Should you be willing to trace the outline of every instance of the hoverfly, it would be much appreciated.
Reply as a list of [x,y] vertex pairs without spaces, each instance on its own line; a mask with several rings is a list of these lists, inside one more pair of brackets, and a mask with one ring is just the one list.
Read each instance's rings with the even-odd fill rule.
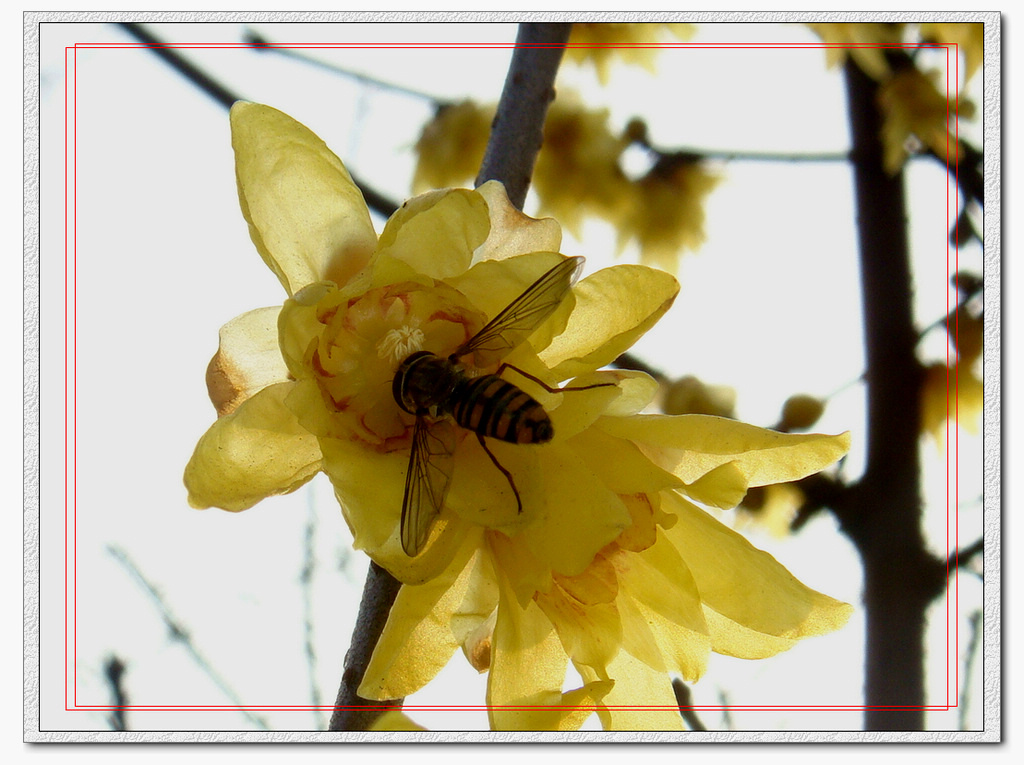
[[[521,444],[541,444],[552,440],[553,428],[550,418],[539,402],[499,375],[511,365],[502,364],[495,373],[471,377],[461,359],[475,352],[496,363],[526,339],[561,303],[579,273],[585,259],[571,256],[547,271],[478,332],[446,358],[425,350],[412,353],[400,363],[392,384],[393,398],[404,411],[416,416],[405,483],[401,521],[401,546],[410,558],[422,551],[434,521],[442,510],[451,480],[455,434],[449,421],[475,433],[486,454],[510,484],[520,513],[523,506],[513,478],[486,446],[485,437]],[[573,388],[554,389],[516,367],[510,367],[553,393]]]

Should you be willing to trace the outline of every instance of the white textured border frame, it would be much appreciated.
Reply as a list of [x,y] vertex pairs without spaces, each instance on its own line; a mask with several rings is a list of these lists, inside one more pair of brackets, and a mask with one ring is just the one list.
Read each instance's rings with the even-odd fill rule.
[[511,12],[167,12],[151,13],[26,11],[23,20],[24,42],[24,309],[24,495],[23,529],[24,703],[23,731],[25,742],[236,742],[394,742],[391,733],[273,732],[39,732],[39,593],[40,363],[39,340],[40,305],[39,194],[39,24],[43,22],[86,23],[130,21],[143,22],[425,22],[618,21],[639,22],[680,21],[699,23],[902,21],[985,22],[984,60],[985,208],[984,220],[985,254],[984,455],[985,459],[984,530],[984,610],[984,731],[978,732],[689,732],[685,734],[635,733],[516,734],[479,732],[403,734],[402,742],[587,742],[895,742],[997,742],[1002,740],[1001,583],[1002,438],[1001,357],[1002,318],[1001,123],[1002,48],[1001,15],[997,12],[726,12],[590,12],[515,13]]

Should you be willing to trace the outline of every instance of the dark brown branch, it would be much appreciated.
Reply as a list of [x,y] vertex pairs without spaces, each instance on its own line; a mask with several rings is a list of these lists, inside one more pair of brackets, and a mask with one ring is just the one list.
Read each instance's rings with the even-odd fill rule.
[[330,731],[355,730],[368,730],[374,720],[389,708],[401,708],[402,698],[388,702],[372,701],[360,697],[357,692],[373,652],[382,633],[392,606],[401,586],[400,582],[390,575],[387,571],[371,561],[349,649],[345,656],[344,669],[333,713],[329,725]]
[[679,709],[681,715],[688,726],[691,730],[700,731],[706,731],[707,729],[693,707],[693,703],[692,694],[688,685],[678,678],[673,678],[672,682],[672,686]]
[[925,609],[941,591],[945,577],[944,564],[927,553],[920,527],[919,463],[918,444],[920,429],[919,401],[922,371],[915,354],[917,339],[911,312],[911,282],[902,173],[893,176],[884,171],[876,83],[849,61],[845,68],[851,126],[867,362],[868,420],[867,465],[862,479],[837,513],[844,531],[859,549],[865,572],[864,596],[867,619],[865,725],[868,730],[921,730],[924,726],[924,649]]
[[978,539],[973,543],[964,548],[958,549],[946,559],[946,570],[951,573],[957,569],[967,566],[976,555],[983,555],[984,549],[984,539]]
[[485,155],[476,182],[477,187],[489,180],[501,180],[513,205],[522,210],[531,179],[535,161],[543,140],[543,127],[548,107],[554,96],[554,81],[571,28],[570,24],[546,23],[531,23],[521,25],[503,91],[498,105]]

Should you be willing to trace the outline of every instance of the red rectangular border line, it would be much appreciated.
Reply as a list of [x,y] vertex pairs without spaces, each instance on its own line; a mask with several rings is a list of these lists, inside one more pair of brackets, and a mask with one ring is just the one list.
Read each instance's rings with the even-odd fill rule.
[[[77,49],[132,49],[158,47],[185,49],[248,49],[256,47],[386,49],[418,48],[435,49],[507,49],[516,47],[515,43],[473,44],[310,44],[259,46],[246,43],[168,44],[157,46],[135,43],[116,44],[78,43],[65,49],[65,108],[67,108],[67,64],[69,50],[73,61],[72,112],[72,145],[76,148],[72,170],[72,206],[74,221],[71,233],[71,279],[76,285],[77,254]],[[68,481],[65,467],[65,711],[85,711],[119,709],[139,711],[209,711],[266,710],[285,711],[334,710],[334,706],[299,706],[285,705],[272,707],[216,705],[184,706],[138,705],[119,707],[101,705],[78,705],[76,682],[73,707],[68,707],[68,627],[67,623],[68,539]],[[667,43],[640,45],[572,45],[564,47],[577,48],[729,49],[918,49],[918,44],[831,44],[827,43],[759,44],[707,44]],[[749,711],[908,709],[949,710],[949,629],[950,617],[949,580],[947,576],[946,589],[946,678],[946,705],[928,705],[920,707],[882,707],[858,705],[794,706],[694,706],[698,710],[731,709]],[[73,674],[77,679],[77,554],[71,575],[73,596],[72,610]],[[77,350],[77,299],[72,324],[71,377],[77,394]],[[77,551],[77,471],[71,488],[72,506],[72,546]],[[951,46],[957,55],[958,43],[932,45],[946,50],[946,109],[949,114],[949,55]],[[68,228],[65,214],[65,331],[67,327],[68,269]],[[77,466],[77,407],[71,425],[72,466]],[[452,707],[410,706],[404,708],[418,711],[463,709],[486,710],[487,706]],[[68,368],[65,372],[65,440],[68,434]],[[954,97],[959,115],[959,89],[958,56],[954,55],[956,73]],[[955,484],[958,488],[958,433],[954,427]],[[67,210],[67,121],[65,113],[65,206]],[[958,545],[958,498],[954,490],[955,539]],[[950,423],[948,416],[946,422],[947,443],[947,510],[949,506],[948,441]],[[954,151],[956,179],[958,180],[958,123]],[[949,349],[947,345],[947,415],[949,404]],[[622,709],[678,709],[678,707],[644,707],[629,706]],[[946,228],[949,232],[949,190],[947,181]],[[954,643],[958,652],[959,624],[954,624]],[[958,372],[954,371],[953,394],[958,395]],[[568,709],[572,707],[531,707],[527,709]],[[955,681],[959,689],[959,665],[957,661]],[[958,241],[955,245],[955,263],[958,267]],[[948,133],[945,165],[949,166]],[[947,512],[947,550],[949,539],[949,516]],[[954,414],[958,422],[959,408],[957,399]],[[947,235],[947,271],[949,260],[949,239]],[[950,294],[948,282],[946,292],[948,310]],[[958,569],[954,569],[954,581],[958,581]],[[958,587],[954,601],[958,610]],[[69,351],[65,341],[65,361]],[[499,707],[505,709],[520,709],[520,707]]]

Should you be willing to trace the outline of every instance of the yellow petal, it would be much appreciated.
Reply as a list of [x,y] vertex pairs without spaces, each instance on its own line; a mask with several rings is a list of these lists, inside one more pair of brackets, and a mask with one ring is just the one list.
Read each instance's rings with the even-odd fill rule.
[[[555,251],[537,251],[499,261],[487,260],[475,264],[467,271],[447,280],[449,284],[467,297],[473,305],[491,320],[518,297],[539,278],[565,258]],[[491,363],[489,359],[477,360],[477,366]],[[522,339],[530,336],[533,332],[525,334]],[[568,317],[567,311],[561,326]]]
[[293,384],[286,382],[266,387],[236,408],[232,413],[218,419],[200,440],[185,470],[184,480],[189,493],[189,504],[200,509],[213,506],[232,511],[245,510],[266,497],[293,492],[310,480],[321,468],[321,454],[317,439],[300,426],[284,401]]
[[602,418],[597,425],[610,434],[633,440],[652,461],[690,484],[721,465],[731,462],[745,475],[749,487],[795,480],[819,471],[839,459],[849,448],[849,433],[833,436],[818,434],[784,434],[729,419],[705,415],[640,415],[630,418]]
[[730,509],[736,506],[743,500],[748,488],[747,477],[735,462],[729,462],[715,468],[702,476],[696,481],[686,486],[681,490],[683,494],[705,505],[722,509]]
[[554,369],[557,379],[565,379],[583,374],[608,364],[634,344],[670,307],[679,289],[677,281],[667,273],[642,266],[622,265],[600,270],[582,281],[574,288],[576,305],[565,331],[553,340],[540,354],[543,361]]
[[535,517],[519,536],[541,563],[549,566],[556,572],[571,576],[583,571],[601,548],[617,537],[631,522],[629,511],[618,497],[604,486],[599,477],[569,448],[548,444],[545,453],[542,478],[546,502],[539,517]]
[[638,553],[622,553],[629,564],[620,568],[619,579],[624,596],[618,602],[623,622],[623,639],[626,650],[653,668],[678,674],[688,681],[695,681],[703,675],[712,645],[701,603],[701,595],[689,568],[672,544],[662,535],[656,544]]
[[530,600],[524,608],[519,605],[508,581],[499,575],[501,601],[495,626],[494,643],[497,647],[488,680],[487,699],[491,730],[575,730],[592,714],[593,708],[611,688],[611,682],[604,678],[598,678],[579,689],[563,694],[561,689],[565,678],[568,660],[551,623],[536,603]]
[[463,273],[469,266],[473,253],[486,239],[490,227],[486,202],[478,193],[465,189],[445,189],[426,193],[409,200],[390,217],[380,238],[378,252],[380,257],[394,259],[410,266],[419,273],[434,279],[444,279]]
[[722,618],[706,613],[714,651],[744,658],[763,658],[790,647],[797,639],[829,632],[842,627],[852,612],[852,607],[813,590],[799,581],[771,555],[754,547],[745,538],[680,497],[666,494],[663,508],[678,515],[678,522],[665,532],[692,573],[704,605]]
[[411,732],[426,731],[427,729],[412,721],[403,711],[390,710],[381,715],[374,721],[369,730],[371,731],[402,732]]
[[526,215],[512,205],[502,184],[497,181],[489,181],[475,189],[487,202],[490,219],[490,233],[484,243],[474,254],[474,263],[489,260],[501,260],[517,255],[544,251],[555,252],[560,251],[561,239],[561,228],[556,220],[549,218],[536,219]]
[[[620,652],[608,669],[609,674],[615,681],[615,685],[604,697],[597,711],[604,730],[641,731],[683,731],[684,727],[669,676],[663,672],[651,668],[626,652]],[[581,664],[577,668],[585,682],[599,679],[593,669]]]
[[376,236],[363,197],[341,162],[313,132],[282,112],[259,104],[237,102],[231,109],[232,144],[235,152],[238,190],[243,214],[249,224],[250,235],[261,256],[278,278],[289,295],[310,283],[327,279],[342,285],[366,264],[376,245]]
[[534,599],[555,627],[565,651],[574,662],[586,664],[602,671],[620,649],[623,629],[615,602],[618,586],[615,568],[611,561],[599,555],[581,575],[573,577],[555,576],[556,585],[547,593],[538,593]]
[[209,394],[219,416],[231,413],[245,400],[269,385],[287,380],[288,370],[282,357],[278,341],[277,322],[281,307],[270,307],[250,311],[228,322],[220,329],[218,350],[208,366],[206,380]]
[[[588,468],[601,478],[602,483],[615,494],[624,495],[657,493],[663,489],[679,487],[682,483],[677,477],[654,464],[630,441],[612,436],[597,428],[592,428],[573,437],[567,445],[586,462]],[[556,426],[556,438],[559,431]]]
[[[460,644],[459,636],[452,629],[453,620],[458,616],[464,629],[466,620],[473,619],[477,623],[485,621],[497,604],[497,590],[492,578],[481,582],[480,570],[479,533],[470,535],[448,567],[434,578],[420,585],[403,585],[389,613],[385,627],[375,647],[358,692],[361,697],[369,699],[387,699],[402,698],[422,688],[444,667]],[[481,583],[487,587],[487,597],[483,597],[480,588]]]
[[325,438],[320,440],[324,458],[323,469],[330,479],[347,523],[353,535],[353,547],[362,550],[404,584],[419,584],[437,575],[449,566],[470,527],[446,508],[435,524],[424,550],[413,559],[403,551],[400,540],[400,519],[409,454],[405,451],[379,452],[359,442]]

